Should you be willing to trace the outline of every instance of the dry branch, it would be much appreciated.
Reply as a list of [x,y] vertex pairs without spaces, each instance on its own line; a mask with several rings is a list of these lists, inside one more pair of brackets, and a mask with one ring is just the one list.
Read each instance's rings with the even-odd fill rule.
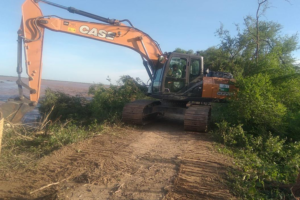
[[50,115],[54,109],[54,104],[51,109],[48,113],[44,118],[44,119],[41,124],[39,129],[40,131],[44,129],[44,127],[51,121],[49,120],[48,119]]
[[29,193],[32,194],[36,192],[40,191],[51,186],[56,185],[57,185],[62,182],[67,180],[69,178],[65,178],[67,179],[64,179],[59,182],[49,184],[38,189],[31,192]]

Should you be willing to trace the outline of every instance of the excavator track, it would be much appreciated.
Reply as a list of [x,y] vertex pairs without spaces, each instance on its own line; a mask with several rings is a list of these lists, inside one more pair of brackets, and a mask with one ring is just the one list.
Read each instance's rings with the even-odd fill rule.
[[160,101],[146,100],[138,100],[127,104],[124,106],[122,116],[122,121],[129,124],[142,125],[144,125],[152,121],[156,118],[156,116],[160,114],[159,112],[154,112],[154,107],[160,105],[161,103]]
[[187,109],[185,113],[184,120],[184,129],[187,131],[206,132],[208,131],[208,125],[210,117],[211,109],[211,107],[209,106],[204,106],[198,105],[200,106],[192,106]]

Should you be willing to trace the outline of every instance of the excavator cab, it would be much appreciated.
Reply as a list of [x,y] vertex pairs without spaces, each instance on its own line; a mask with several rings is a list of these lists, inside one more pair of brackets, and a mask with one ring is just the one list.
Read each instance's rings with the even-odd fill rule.
[[163,94],[184,94],[190,87],[195,82],[199,82],[203,76],[203,57],[194,55],[181,54],[177,53],[171,53],[168,61],[165,67],[165,75],[163,78],[163,89],[162,87]]
[[168,54],[168,60],[162,68],[157,69],[153,80],[152,91],[153,94],[160,94],[164,96],[188,96],[187,91],[197,83],[203,80],[204,74],[204,65],[202,56],[185,54],[173,52]]
[[198,55],[191,55],[173,52],[168,54],[168,58],[164,65],[156,70],[153,80],[151,97],[152,96],[159,99],[186,102],[191,101],[208,102],[221,100],[231,95],[235,92],[234,80],[232,74],[227,72],[217,72],[211,71],[211,72],[204,70],[204,60],[202,56]]

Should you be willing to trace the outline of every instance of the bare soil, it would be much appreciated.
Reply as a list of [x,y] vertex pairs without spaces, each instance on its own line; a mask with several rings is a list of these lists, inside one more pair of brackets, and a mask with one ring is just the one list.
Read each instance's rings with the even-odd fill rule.
[[213,150],[212,142],[207,134],[188,133],[183,131],[182,121],[177,119],[161,119],[154,123],[138,129],[123,128],[109,134],[97,136],[79,143],[66,146],[50,155],[39,160],[35,166],[29,166],[24,169],[15,171],[13,170],[0,174],[0,199],[72,199],[76,200],[97,199],[136,199],[155,200],[162,199],[166,200],[185,199],[234,199],[225,184],[224,176],[227,169],[230,165],[230,160],[223,155],[219,154]]

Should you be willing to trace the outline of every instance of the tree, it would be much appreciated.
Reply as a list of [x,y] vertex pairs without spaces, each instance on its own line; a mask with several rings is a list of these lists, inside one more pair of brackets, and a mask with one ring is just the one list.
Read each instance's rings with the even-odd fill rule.
[[186,50],[179,48],[177,48],[173,51],[179,53],[183,53],[193,55],[194,53],[194,51],[192,50]]

